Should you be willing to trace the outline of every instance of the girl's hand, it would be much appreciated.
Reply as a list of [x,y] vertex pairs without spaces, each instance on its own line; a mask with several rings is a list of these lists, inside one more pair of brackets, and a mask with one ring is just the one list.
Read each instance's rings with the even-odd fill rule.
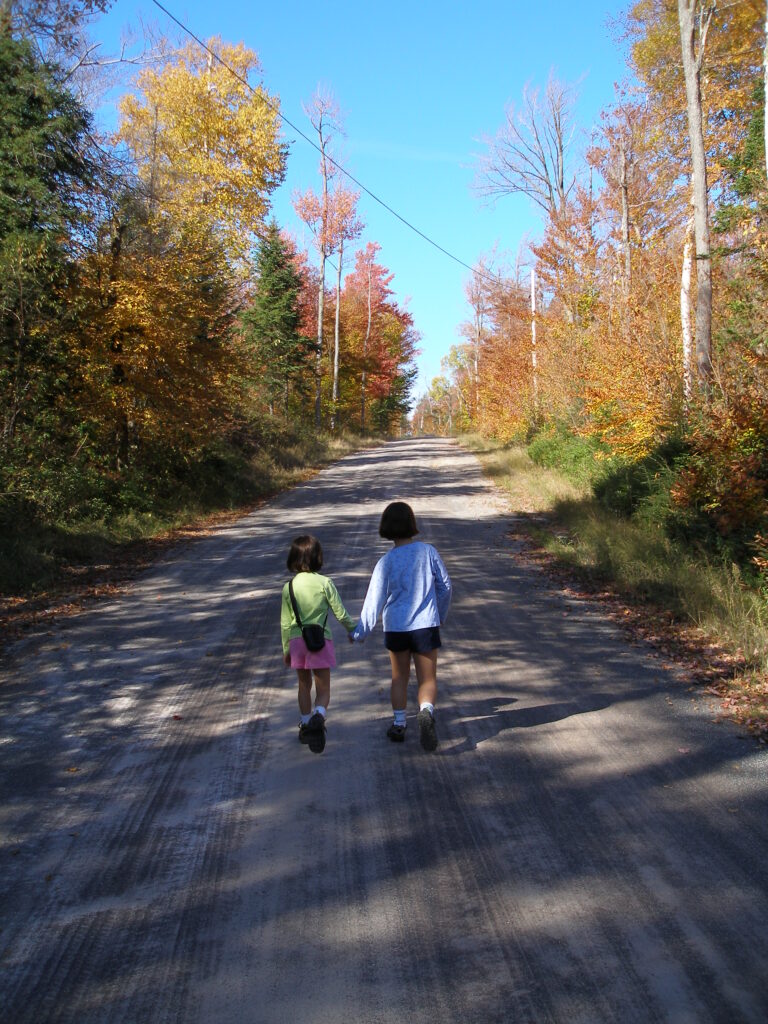
[[290,654],[285,654],[284,657],[284,664],[288,667],[290,667],[291,661]]

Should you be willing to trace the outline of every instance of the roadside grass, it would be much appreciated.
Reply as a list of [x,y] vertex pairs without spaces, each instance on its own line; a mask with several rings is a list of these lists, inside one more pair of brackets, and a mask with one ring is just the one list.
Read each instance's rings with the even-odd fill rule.
[[[618,516],[599,504],[588,483],[576,484],[558,472],[535,464],[523,447],[507,447],[471,435],[459,440],[478,455],[485,472],[508,495],[512,508],[522,515],[526,533],[552,564],[567,570],[592,590],[607,588],[642,617],[657,613],[671,622],[701,671],[697,673],[723,701],[724,712],[764,740],[768,739],[768,603],[764,595],[750,585],[737,565],[713,560],[668,537],[659,527]],[[651,630],[657,637],[665,628]],[[718,672],[709,671],[716,662]]]
[[130,563],[145,563],[151,549],[180,537],[185,531],[205,529],[230,515],[240,515],[267,498],[306,480],[318,469],[358,449],[382,443],[383,438],[314,434],[280,437],[279,442],[261,448],[248,459],[227,459],[193,468],[187,481],[160,497],[137,487],[135,497],[128,486],[119,507],[111,507],[98,498],[85,504],[79,514],[62,517],[42,516],[31,502],[0,494],[0,614],[32,599],[46,599],[84,585],[105,574],[119,572]]

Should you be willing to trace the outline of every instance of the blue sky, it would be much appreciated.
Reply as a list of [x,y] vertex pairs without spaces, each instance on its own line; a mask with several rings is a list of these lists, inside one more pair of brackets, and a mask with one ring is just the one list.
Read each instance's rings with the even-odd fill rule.
[[[470,266],[495,246],[512,254],[541,231],[541,217],[526,197],[508,197],[489,208],[471,190],[483,136],[496,134],[508,103],[518,103],[526,84],[544,86],[551,69],[563,81],[579,83],[577,118],[585,138],[613,96],[613,85],[627,76],[625,60],[608,24],[627,6],[605,0],[573,0],[443,2],[394,0],[375,6],[337,2],[250,5],[229,0],[162,0],[163,4],[199,37],[218,35],[228,42],[243,42],[259,54],[266,89],[279,97],[284,115],[309,135],[312,131],[301,107],[320,84],[333,92],[345,117],[346,137],[341,143],[342,163],[369,189],[425,234]],[[383,246],[379,258],[395,275],[393,287],[400,302],[407,302],[420,335],[419,390],[440,372],[440,360],[459,339],[457,326],[469,316],[462,290],[470,272],[438,252],[363,193],[358,208],[367,225],[360,244],[373,240]],[[286,126],[285,139],[292,141],[285,183],[272,199],[277,223],[303,238],[290,202],[293,192],[318,187],[317,152]],[[117,0],[107,15],[94,22],[92,36],[114,52],[123,27],[148,22],[171,35],[179,31],[149,0]]]

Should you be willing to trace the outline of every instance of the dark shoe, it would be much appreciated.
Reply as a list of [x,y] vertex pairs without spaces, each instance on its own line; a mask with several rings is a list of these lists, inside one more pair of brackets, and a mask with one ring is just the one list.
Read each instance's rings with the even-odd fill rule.
[[306,724],[301,723],[299,724],[298,737],[299,741],[303,744],[308,744],[309,740],[309,733],[308,728]]
[[319,712],[315,712],[310,719],[306,726],[307,732],[307,742],[310,749],[313,753],[322,753],[325,747],[326,739],[326,730],[324,717]]
[[433,715],[425,708],[419,712],[417,719],[419,728],[421,746],[426,751],[434,751],[438,745],[438,740]]
[[389,727],[386,734],[391,741],[396,742],[404,742],[406,730],[406,727],[392,723]]

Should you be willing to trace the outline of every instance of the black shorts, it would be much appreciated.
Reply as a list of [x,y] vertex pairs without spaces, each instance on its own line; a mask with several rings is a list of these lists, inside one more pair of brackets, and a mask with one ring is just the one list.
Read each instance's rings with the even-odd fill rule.
[[384,631],[385,647],[392,652],[428,653],[442,646],[438,627],[429,627],[408,631]]

